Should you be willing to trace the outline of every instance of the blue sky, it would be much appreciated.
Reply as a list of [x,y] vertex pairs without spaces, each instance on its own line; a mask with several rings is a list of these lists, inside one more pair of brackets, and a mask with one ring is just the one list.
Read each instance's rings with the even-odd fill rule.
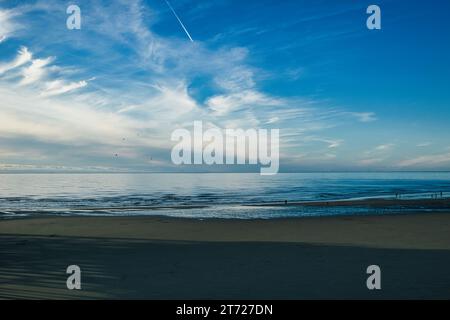
[[[309,1],[227,0],[205,1],[171,0],[171,4],[195,41],[190,41],[164,0],[132,1],[18,1],[0,0],[0,170],[13,170],[174,171],[199,169],[175,167],[170,160],[170,133],[199,119],[212,126],[243,128],[280,128],[281,171],[386,170],[450,170],[450,87],[449,1],[444,0],[422,1],[361,1],[338,0]],[[382,15],[382,30],[368,30],[366,8],[372,4],[380,5]],[[68,30],[66,9],[71,3],[81,7],[82,30]],[[237,167],[223,168],[201,168],[201,170],[236,170]]]

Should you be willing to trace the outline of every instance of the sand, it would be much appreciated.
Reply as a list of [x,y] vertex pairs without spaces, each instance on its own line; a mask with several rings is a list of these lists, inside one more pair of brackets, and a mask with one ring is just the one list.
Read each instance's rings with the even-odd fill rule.
[[[0,220],[0,298],[61,299],[314,299],[322,298],[331,299],[450,299],[450,213],[418,213],[405,215],[381,216],[360,216],[257,220],[222,220],[216,219],[200,220],[160,217],[50,217]],[[382,290],[371,291],[366,288],[366,267],[373,264],[380,265],[382,273]],[[65,268],[73,264],[79,265],[82,271],[82,290],[67,290]]]
[[379,198],[375,198],[352,200],[343,200],[321,201],[292,201],[257,204],[252,204],[252,206],[299,206],[306,207],[310,206],[315,207],[351,207],[355,206],[359,207],[380,208],[390,208],[394,207],[403,208],[439,208],[450,209],[450,198],[439,198],[437,194],[432,194],[438,198],[422,199],[399,199],[395,198],[389,199]]

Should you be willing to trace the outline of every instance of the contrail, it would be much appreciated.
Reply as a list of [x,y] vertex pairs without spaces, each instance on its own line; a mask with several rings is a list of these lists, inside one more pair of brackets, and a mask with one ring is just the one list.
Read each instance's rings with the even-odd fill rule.
[[175,11],[171,5],[168,0],[165,0],[168,6],[171,10],[182,27],[185,32],[189,38],[191,42],[194,42],[191,36],[186,28],[180,19]]

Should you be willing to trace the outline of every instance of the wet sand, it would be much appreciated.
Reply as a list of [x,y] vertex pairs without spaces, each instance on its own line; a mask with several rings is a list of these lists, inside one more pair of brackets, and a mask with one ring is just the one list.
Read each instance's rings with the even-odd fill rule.
[[[391,199],[377,198],[350,200],[315,201],[293,201],[273,202],[253,203],[241,204],[242,206],[261,207],[287,207],[291,206],[298,207],[355,207],[378,208],[418,208],[416,209],[431,208],[450,209],[450,198],[441,198],[422,199],[403,199],[395,198]],[[102,211],[110,212],[112,210],[124,211],[129,210],[147,210],[190,209],[200,209],[210,207],[206,204],[199,205],[168,205],[164,206],[160,205],[154,205],[126,206],[112,207],[114,206],[102,207],[86,207],[70,208],[79,211],[93,211],[97,212]]]
[[280,202],[257,204],[252,204],[252,206],[303,206],[326,207],[364,207],[387,208],[391,207],[408,208],[415,207],[424,208],[441,208],[450,209],[450,198],[441,198],[436,194],[437,198],[423,199],[401,199],[395,198],[391,199],[377,198],[350,200],[315,201],[298,201]]
[[[223,220],[215,219],[201,220],[158,217],[50,217],[0,220],[0,298],[65,299],[127,298],[152,299],[313,299],[321,298],[340,299],[358,298],[367,299],[391,298],[406,299],[428,298],[450,299],[450,213],[419,213],[415,214],[388,216],[360,216],[259,220]],[[382,272],[382,291],[369,291],[366,287],[366,267],[373,264],[380,265]],[[66,290],[66,267],[73,264],[79,265],[82,271],[82,291]]]

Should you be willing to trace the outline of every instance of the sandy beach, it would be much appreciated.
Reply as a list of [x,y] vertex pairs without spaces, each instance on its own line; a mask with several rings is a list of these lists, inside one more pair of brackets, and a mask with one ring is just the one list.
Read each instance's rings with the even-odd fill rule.
[[[160,217],[50,217],[0,220],[0,297],[5,299],[26,298],[38,299],[105,298],[172,299],[304,299],[326,298],[335,299],[359,298],[368,299],[391,298],[450,298],[450,213],[432,214],[423,213],[391,216],[361,216],[260,220],[201,220]],[[380,265],[382,272],[382,291],[369,291],[366,287],[366,267],[373,264]],[[65,269],[72,264],[79,265],[82,271],[82,290],[67,290]]]

